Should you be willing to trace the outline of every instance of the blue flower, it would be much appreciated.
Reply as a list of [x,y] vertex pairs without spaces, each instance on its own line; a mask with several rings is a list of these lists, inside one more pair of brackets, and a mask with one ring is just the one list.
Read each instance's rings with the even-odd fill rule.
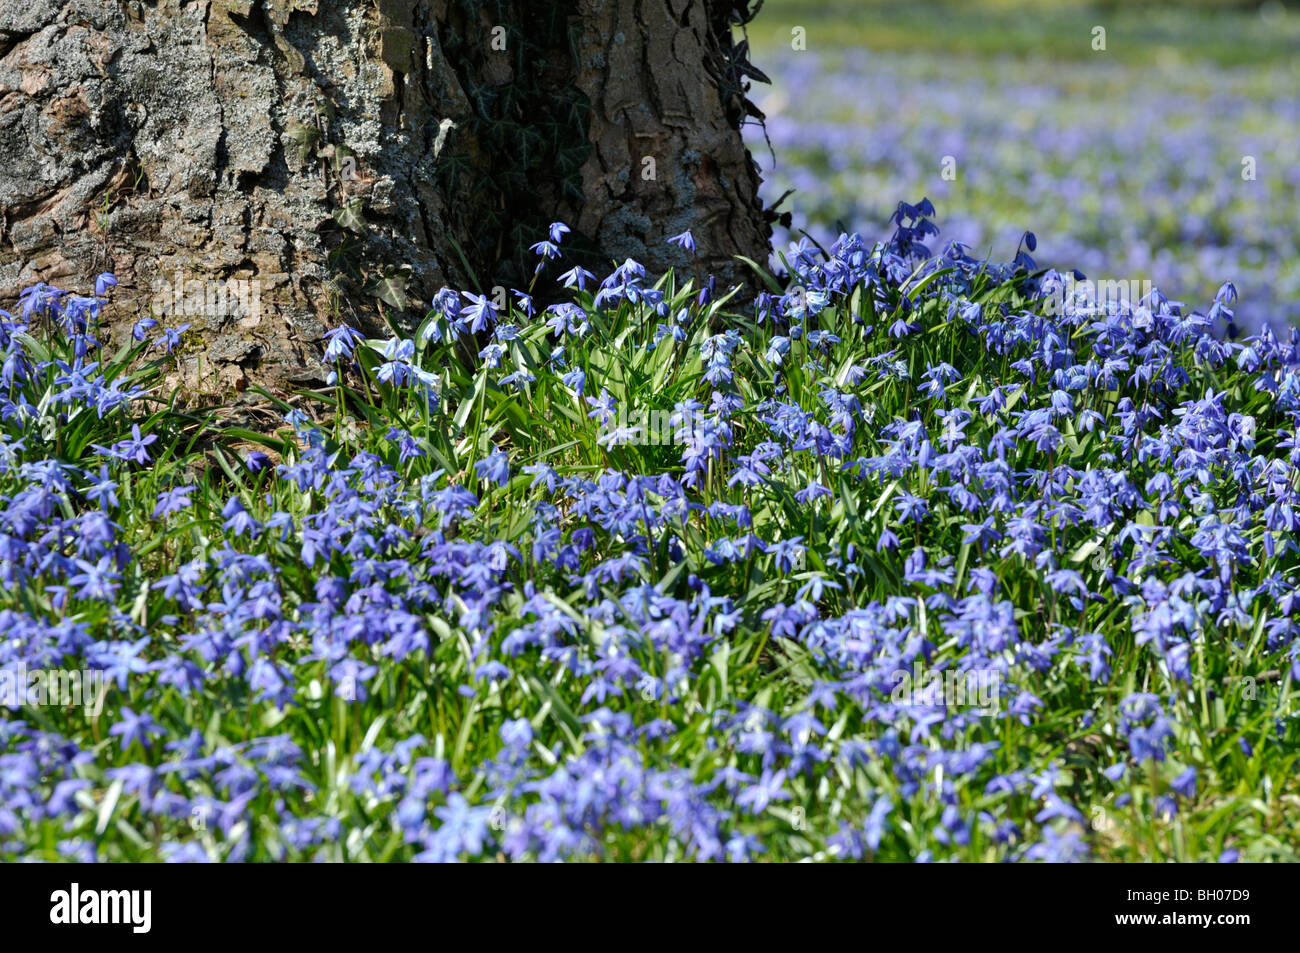
[[696,243],[691,231],[688,228],[686,231],[668,238],[667,243],[677,245],[692,253],[696,252]]

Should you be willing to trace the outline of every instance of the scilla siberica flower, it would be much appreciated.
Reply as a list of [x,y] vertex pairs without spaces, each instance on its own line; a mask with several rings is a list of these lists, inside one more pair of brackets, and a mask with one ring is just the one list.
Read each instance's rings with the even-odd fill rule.
[[[1295,612],[1300,335],[1271,334],[1236,343],[1156,294],[1141,305],[1041,313],[1032,269],[975,262],[959,245],[921,260],[932,208],[900,207],[892,240],[875,247],[854,236],[790,255],[790,283],[826,299],[817,313],[792,316],[774,294],[736,324],[708,312],[726,288],[698,298],[626,261],[601,283],[599,305],[583,289],[533,315],[525,294],[495,314],[488,299],[443,289],[423,335],[381,343],[348,368],[347,415],[365,409],[368,426],[326,418],[300,400],[266,456],[223,445],[183,466],[184,423],[158,424],[149,382],[116,365],[89,338],[93,306],[48,286],[21,299],[55,340],[49,359],[30,353],[19,321],[0,315],[8,379],[0,397],[0,571],[5,590],[32,596],[0,603],[0,670],[88,667],[104,676],[110,745],[52,706],[38,719],[0,719],[4,853],[49,853],[47,819],[58,816],[55,855],[187,859],[657,859],[854,858],[1078,860],[1128,849],[1094,833],[1084,804],[1110,802],[1143,824],[1200,823],[1227,767],[1206,768],[1187,687],[1230,646],[1252,665],[1300,665]],[[1264,776],[1289,727],[1221,693],[1232,751]],[[665,445],[623,442],[620,408],[670,407]],[[90,793],[117,786],[117,815],[151,832],[148,845],[96,828]],[[185,705],[217,711],[229,698],[252,708],[214,734],[185,723]],[[340,327],[324,336],[330,364],[355,359],[361,336]],[[1065,732],[1092,754],[1054,770]],[[921,678],[918,691],[892,696],[898,672]],[[1099,685],[1140,685],[1116,704]],[[1250,836],[1234,828],[1234,851],[1256,855]],[[435,404],[421,398],[435,380],[446,389]]]

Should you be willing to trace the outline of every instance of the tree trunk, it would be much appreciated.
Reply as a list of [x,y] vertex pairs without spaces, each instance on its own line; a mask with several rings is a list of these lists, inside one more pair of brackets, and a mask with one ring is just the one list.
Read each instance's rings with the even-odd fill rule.
[[[422,315],[437,288],[528,288],[535,259],[528,249],[555,220],[572,226],[565,250],[594,270],[631,256],[658,273],[670,267],[742,281],[734,254],[765,260],[771,227],[757,196],[758,174],[738,132],[746,115],[744,45],[732,45],[731,23],[747,19],[749,0],[126,0],[0,0],[0,300],[11,303],[20,288],[41,281],[84,293],[98,272],[113,271],[119,280],[110,312],[115,336],[151,310],[166,324],[190,323],[201,346],[187,350],[186,383],[207,392],[317,377],[320,333],[340,320],[378,331],[382,309],[406,323]],[[697,239],[697,259],[664,239],[688,228]]]

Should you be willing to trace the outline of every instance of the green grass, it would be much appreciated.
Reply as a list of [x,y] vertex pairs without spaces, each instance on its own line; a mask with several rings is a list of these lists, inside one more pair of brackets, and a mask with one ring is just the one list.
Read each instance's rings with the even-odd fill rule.
[[[792,26],[806,27],[809,49],[862,48],[870,50],[967,56],[1081,60],[1105,56],[1122,65],[1189,62],[1205,62],[1228,66],[1272,62],[1284,70],[1292,67],[1300,46],[1300,8],[1268,8],[1263,15],[1257,6],[1213,0],[1203,2],[1094,4],[1049,0],[915,0],[767,0],[747,31],[757,50],[790,45]],[[1092,48],[1094,26],[1105,27],[1107,50],[1099,53]]]

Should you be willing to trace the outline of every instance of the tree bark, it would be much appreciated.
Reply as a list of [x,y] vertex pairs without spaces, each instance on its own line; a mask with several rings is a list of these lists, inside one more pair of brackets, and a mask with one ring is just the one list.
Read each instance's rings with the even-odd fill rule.
[[[746,116],[744,47],[732,44],[731,23],[748,18],[746,0],[116,0],[0,0],[0,302],[12,302],[20,289],[41,280],[80,293],[104,270],[119,277],[111,310],[117,336],[151,308],[166,324],[191,323],[185,382],[206,392],[316,378],[321,332],[340,320],[378,331],[382,310],[407,323],[422,315],[437,288],[527,288],[535,259],[527,249],[556,220],[574,228],[564,247],[591,268],[631,256],[658,273],[670,267],[742,281],[733,255],[766,258],[771,227],[757,196],[759,176],[738,132]],[[697,239],[698,259],[664,240],[688,228]]]

